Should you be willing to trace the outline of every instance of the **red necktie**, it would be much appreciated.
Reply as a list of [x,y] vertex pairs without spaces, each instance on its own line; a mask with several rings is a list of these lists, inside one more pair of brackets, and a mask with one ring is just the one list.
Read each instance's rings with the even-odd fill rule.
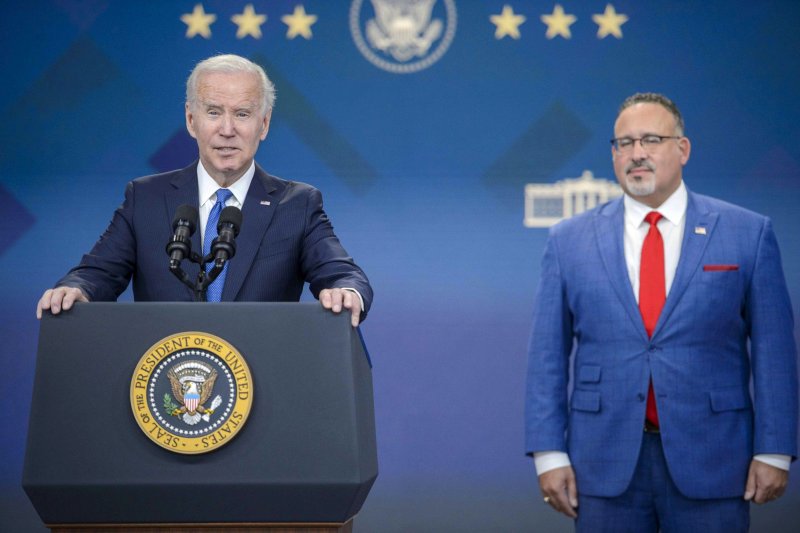
[[[640,270],[639,307],[648,336],[651,338],[666,298],[666,288],[664,266],[664,249],[662,237],[657,227],[657,223],[663,216],[659,213],[654,211],[647,214],[645,220],[651,225],[644,241],[641,256]],[[658,415],[654,395],[653,383],[651,378],[649,387],[646,410],[646,419],[658,427]]]

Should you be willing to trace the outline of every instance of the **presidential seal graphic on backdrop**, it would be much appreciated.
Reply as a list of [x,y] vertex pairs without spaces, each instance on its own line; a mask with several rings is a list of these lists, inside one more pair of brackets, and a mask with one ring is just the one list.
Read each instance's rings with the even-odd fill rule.
[[350,10],[350,32],[358,49],[366,59],[379,68],[394,73],[412,73],[425,69],[438,61],[447,50],[455,36],[457,17],[454,0],[371,0],[367,3],[363,0],[353,0]]
[[130,400],[134,416],[140,428],[156,444],[173,452],[184,454],[206,453],[226,444],[241,430],[247,419],[253,401],[253,386],[250,370],[242,355],[228,342],[211,334],[199,332],[182,332],[162,339],[148,349],[139,361],[133,375],[130,390]]

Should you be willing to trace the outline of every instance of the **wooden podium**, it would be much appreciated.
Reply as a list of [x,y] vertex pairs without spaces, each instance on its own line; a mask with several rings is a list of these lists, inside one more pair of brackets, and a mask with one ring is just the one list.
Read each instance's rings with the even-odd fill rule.
[[[100,303],[78,304],[68,312],[42,319],[22,485],[44,523],[53,531],[72,533],[84,531],[143,532],[348,532],[378,474],[370,362],[358,330],[349,326],[349,316],[334,315],[315,303]],[[162,339],[185,332],[202,332],[228,341],[245,359],[252,376],[252,406],[244,424],[230,441],[208,453],[179,454],[153,442],[138,424],[132,409],[131,383],[144,355]]]
[[100,524],[50,525],[52,533],[98,533],[102,532],[113,533],[255,533],[259,532],[270,533],[352,533],[353,520],[351,519],[342,524],[334,523],[266,523],[256,524],[237,523],[217,524],[212,523],[200,524],[132,524],[128,525],[112,524]]
[[52,533],[98,533],[102,532],[113,533],[255,533],[259,532],[270,533],[352,533],[353,520],[349,519],[346,523],[254,523],[250,524],[242,523],[236,523],[216,524],[212,523],[200,524],[131,524],[127,525],[113,524],[100,524],[50,525]]

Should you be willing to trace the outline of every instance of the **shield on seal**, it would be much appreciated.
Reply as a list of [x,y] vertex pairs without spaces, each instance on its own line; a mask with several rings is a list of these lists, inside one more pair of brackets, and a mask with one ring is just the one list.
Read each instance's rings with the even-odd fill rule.
[[200,396],[194,383],[191,383],[189,389],[184,395],[184,403],[189,413],[194,413],[197,409],[200,400]]

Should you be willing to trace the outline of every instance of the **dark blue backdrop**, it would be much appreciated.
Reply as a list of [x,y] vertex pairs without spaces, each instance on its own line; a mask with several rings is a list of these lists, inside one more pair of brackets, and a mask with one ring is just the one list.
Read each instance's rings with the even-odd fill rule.
[[[357,47],[349,25],[362,35],[373,14],[372,3],[346,0],[190,1],[33,0],[5,3],[0,12],[1,62],[0,241],[2,368],[0,375],[0,529],[37,529],[38,518],[19,487],[38,332],[35,300],[93,244],[121,200],[125,182],[134,177],[188,164],[197,152],[183,130],[184,81],[195,62],[216,53],[235,52],[262,62],[277,85],[278,97],[270,134],[256,158],[270,173],[314,184],[324,192],[327,209],[345,246],[369,274],[377,293],[373,311],[362,329],[373,357],[380,476],[357,522],[357,531],[570,531],[570,525],[541,504],[531,462],[523,456],[522,405],[529,314],[546,231],[522,226],[525,183],[551,183],[589,171],[613,180],[609,144],[616,108],[624,97],[638,90],[664,91],[682,107],[694,151],[684,176],[689,187],[770,215],[774,219],[795,310],[800,302],[800,234],[796,220],[800,198],[800,31],[800,3],[793,1],[562,1],[563,12],[576,18],[566,32],[549,39],[541,16],[554,14],[556,2],[525,0],[436,0],[433,16],[444,24],[431,49],[440,59],[414,73],[396,73],[376,67]],[[797,520],[800,494],[796,473],[785,499],[754,511],[754,530],[782,531]],[[233,18],[251,3],[256,14],[267,15],[258,39],[251,34],[239,39]],[[198,6],[216,17],[207,36],[188,36],[182,17]],[[290,38],[283,18],[300,6],[317,17],[308,34]],[[600,38],[594,16],[609,6],[627,17],[618,34]],[[502,35],[490,18],[506,6],[527,20]],[[372,54],[395,65],[405,64],[373,48]]]

